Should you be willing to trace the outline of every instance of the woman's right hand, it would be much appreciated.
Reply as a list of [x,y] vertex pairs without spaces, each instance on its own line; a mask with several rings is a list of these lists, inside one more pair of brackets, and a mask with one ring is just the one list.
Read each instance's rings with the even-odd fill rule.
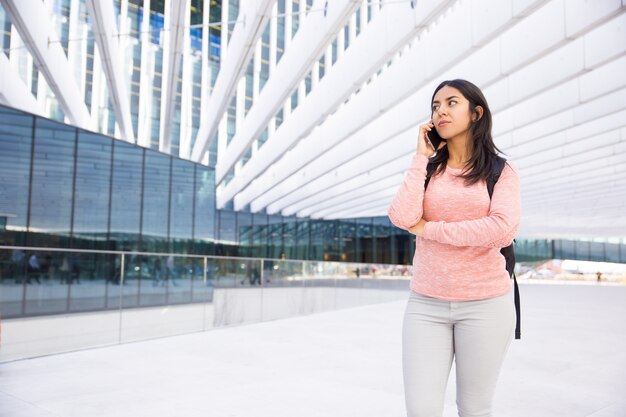
[[432,144],[428,138],[428,132],[434,128],[434,125],[431,120],[424,124],[420,125],[418,138],[417,145],[417,154],[423,155],[429,158],[436,152]]

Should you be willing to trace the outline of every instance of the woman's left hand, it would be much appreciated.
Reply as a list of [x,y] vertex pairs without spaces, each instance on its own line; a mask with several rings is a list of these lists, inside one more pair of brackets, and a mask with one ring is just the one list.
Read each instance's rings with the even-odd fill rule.
[[417,236],[422,237],[424,231],[424,227],[427,222],[424,218],[421,218],[419,222],[414,226],[409,229],[409,231]]

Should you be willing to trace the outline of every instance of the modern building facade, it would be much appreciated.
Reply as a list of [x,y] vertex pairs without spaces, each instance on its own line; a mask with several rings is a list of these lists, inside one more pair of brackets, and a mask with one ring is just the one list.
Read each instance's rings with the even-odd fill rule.
[[[625,234],[623,213],[625,92],[623,44],[624,7],[621,2],[604,2],[598,7],[581,2],[541,1],[483,3],[479,1],[415,2],[411,1],[235,0],[55,0],[33,1],[1,0],[0,9],[1,44],[0,63],[0,161],[0,240],[8,246],[68,248],[400,264],[411,263],[412,237],[392,227],[384,213],[414,150],[416,126],[427,118],[429,94],[440,79],[462,75],[483,87],[493,109],[495,141],[520,167],[524,205],[518,252],[536,260],[554,256],[561,248],[587,258],[621,260]],[[534,24],[550,29],[541,42],[527,43],[523,35]],[[455,25],[472,36],[452,42],[445,34]],[[426,52],[439,67],[421,64]],[[557,97],[567,97],[557,106],[544,105]],[[568,71],[551,71],[560,61]]]

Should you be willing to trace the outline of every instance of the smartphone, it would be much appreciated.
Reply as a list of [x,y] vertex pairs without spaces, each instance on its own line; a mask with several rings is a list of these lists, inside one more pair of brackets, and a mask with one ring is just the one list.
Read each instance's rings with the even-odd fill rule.
[[427,133],[428,138],[433,146],[435,151],[437,151],[442,141],[445,142],[446,140],[439,136],[439,135],[435,128],[433,126],[433,129]]

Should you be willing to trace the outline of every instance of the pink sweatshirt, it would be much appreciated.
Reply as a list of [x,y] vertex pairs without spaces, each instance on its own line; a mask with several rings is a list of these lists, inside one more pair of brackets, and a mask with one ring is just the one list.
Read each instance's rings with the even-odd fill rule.
[[392,201],[388,213],[391,222],[398,227],[407,230],[418,223],[422,217],[429,222],[424,227],[423,237],[416,237],[416,248],[413,260],[413,275],[410,285],[411,290],[424,295],[452,301],[477,300],[499,296],[509,291],[511,284],[500,249],[509,245],[517,232],[520,220],[521,207],[518,171],[507,162],[495,187],[490,201],[485,181],[481,181],[471,186],[466,186],[463,179],[458,177],[463,170],[447,167],[443,173],[432,177],[425,193],[424,188],[428,159],[422,155],[415,155],[401,187]]

